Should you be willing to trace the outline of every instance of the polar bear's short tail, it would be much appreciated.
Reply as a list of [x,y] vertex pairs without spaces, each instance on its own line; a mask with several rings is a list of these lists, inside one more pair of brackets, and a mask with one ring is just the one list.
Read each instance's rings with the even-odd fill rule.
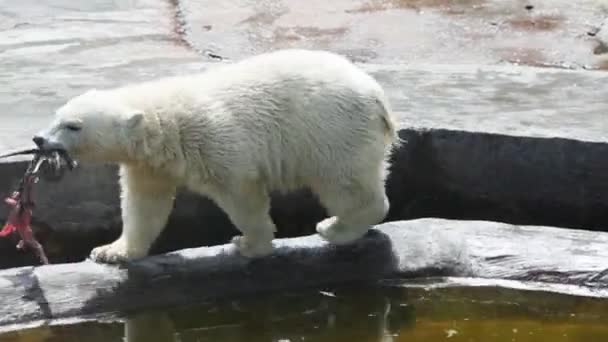
[[390,146],[396,147],[400,144],[401,140],[398,135],[395,119],[391,108],[387,98],[383,95],[378,97],[377,101],[381,109],[381,118],[383,121],[385,129],[384,135],[386,144]]

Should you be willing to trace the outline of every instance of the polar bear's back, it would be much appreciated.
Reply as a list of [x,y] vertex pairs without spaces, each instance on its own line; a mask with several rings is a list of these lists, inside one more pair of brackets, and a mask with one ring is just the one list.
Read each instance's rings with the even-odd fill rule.
[[388,105],[381,87],[374,79],[342,57],[327,52],[294,50],[286,50],[270,54],[258,56],[223,70],[219,69],[208,78],[221,78],[210,88],[210,98],[221,99],[231,124],[237,123],[243,133],[238,138],[246,137],[238,143],[258,172],[278,189],[290,188],[309,183],[321,175],[351,172],[354,161],[376,163],[377,158],[383,158],[394,133]]
[[373,78],[342,57],[327,52],[296,50],[284,50],[247,59],[241,62],[218,68],[201,76],[205,97],[214,102],[216,110],[211,114],[223,132],[231,132],[231,139],[225,139],[234,145],[235,161],[247,161],[247,165],[238,165],[262,177],[275,189],[288,189],[307,184],[325,175],[351,172],[355,162],[377,164],[377,158],[383,158],[394,133],[390,110],[381,87]]
[[[208,139],[200,142],[200,148],[208,165],[222,168],[217,173],[236,172],[262,178],[269,183],[270,188],[287,190],[308,184],[324,175],[352,172],[354,161],[376,165],[378,159],[383,157],[394,137],[394,129],[389,106],[381,86],[370,76],[341,56],[326,52],[305,50],[284,50],[248,58],[239,62],[214,68],[202,74],[163,82],[164,86],[174,90],[163,92],[165,97],[181,99],[178,107],[185,110],[169,113],[181,117],[182,134],[190,134],[200,128],[207,131],[197,133],[197,139]],[[182,137],[182,141],[194,141],[188,137]]]

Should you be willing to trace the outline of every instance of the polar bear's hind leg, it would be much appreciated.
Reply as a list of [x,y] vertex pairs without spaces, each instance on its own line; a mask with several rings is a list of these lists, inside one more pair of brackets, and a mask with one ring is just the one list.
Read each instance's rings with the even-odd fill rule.
[[317,224],[316,231],[326,240],[335,244],[348,244],[364,236],[372,226],[381,222],[385,217],[389,208],[389,202],[385,192],[384,182],[381,176],[374,173],[360,178],[337,181],[331,185],[327,185],[315,190],[321,202],[329,212],[330,216]]

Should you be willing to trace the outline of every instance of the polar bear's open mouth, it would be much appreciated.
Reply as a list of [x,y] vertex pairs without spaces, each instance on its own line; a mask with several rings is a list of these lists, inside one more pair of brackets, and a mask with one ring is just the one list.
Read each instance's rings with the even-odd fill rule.
[[8,153],[9,154],[0,155],[0,158],[5,158],[13,156],[23,155],[27,155],[29,154],[34,155],[37,159],[43,158],[51,168],[57,170],[61,169],[65,165],[68,169],[73,170],[78,164],[69,154],[66,149],[60,148],[52,148],[48,149],[35,148],[33,149],[29,149]]
[[38,153],[42,154],[43,158],[46,158],[49,170],[46,170],[46,173],[62,173],[62,171],[66,166],[70,171],[77,167],[78,163],[70,155],[65,149],[56,148],[52,149],[39,150]]

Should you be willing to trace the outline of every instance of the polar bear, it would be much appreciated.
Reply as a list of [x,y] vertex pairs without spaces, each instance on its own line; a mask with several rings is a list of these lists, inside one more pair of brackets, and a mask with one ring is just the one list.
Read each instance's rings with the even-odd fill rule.
[[177,187],[184,187],[208,197],[220,207],[242,234],[231,241],[245,257],[259,257],[271,254],[275,228],[269,213],[271,191],[286,192],[301,188],[310,188],[331,216],[317,224],[316,231],[330,243],[345,244],[361,238],[369,228],[383,220],[390,205],[384,190],[388,154],[398,140],[393,116],[383,89],[372,77],[341,56],[327,51],[290,49],[267,53],[211,68],[199,74],[171,77],[104,90],[90,90],[70,100],[57,110],[52,124],[33,138],[40,149],[63,149],[81,162],[119,163],[123,228],[121,236],[111,244],[93,248],[91,258],[97,262],[116,263],[144,257],[166,224],[172,208]]

